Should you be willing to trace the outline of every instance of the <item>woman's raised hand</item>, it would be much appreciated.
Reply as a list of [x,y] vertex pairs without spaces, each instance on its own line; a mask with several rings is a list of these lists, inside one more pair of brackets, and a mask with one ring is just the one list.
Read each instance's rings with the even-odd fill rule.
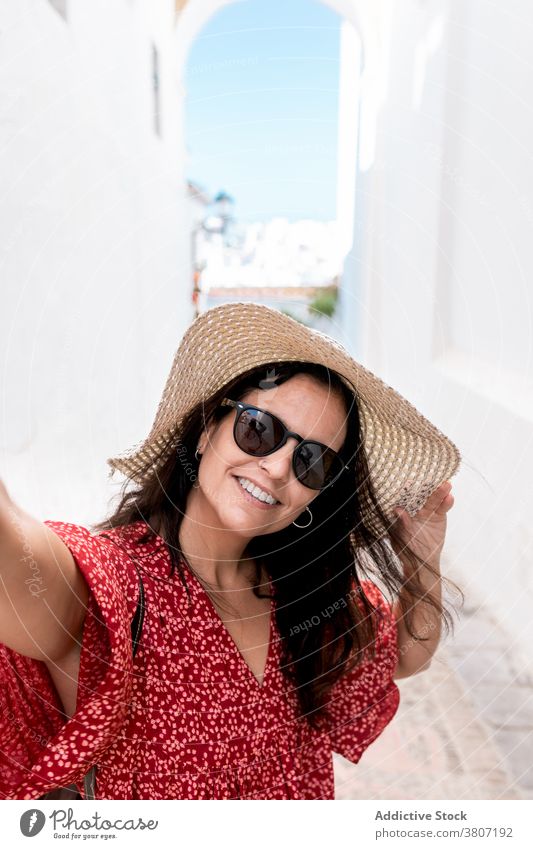
[[444,544],[447,527],[447,514],[454,504],[454,497],[451,493],[452,486],[450,481],[445,481],[437,488],[413,517],[403,508],[399,507],[393,508],[398,518],[394,528],[400,533],[403,543],[407,545],[419,556],[430,563],[438,565]]

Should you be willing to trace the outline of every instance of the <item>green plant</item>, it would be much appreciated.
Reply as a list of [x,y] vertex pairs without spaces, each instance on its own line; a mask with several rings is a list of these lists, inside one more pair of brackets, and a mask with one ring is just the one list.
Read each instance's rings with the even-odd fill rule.
[[338,287],[329,287],[320,289],[308,306],[308,310],[310,314],[317,313],[324,315],[330,318],[332,318],[336,310],[338,298]]

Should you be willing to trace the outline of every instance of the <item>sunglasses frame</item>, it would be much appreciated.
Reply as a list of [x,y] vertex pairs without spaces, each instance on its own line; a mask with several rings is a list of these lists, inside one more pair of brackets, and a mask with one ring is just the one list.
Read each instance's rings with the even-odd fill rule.
[[[292,454],[292,466],[295,476],[300,483],[310,489],[317,491],[323,491],[336,482],[344,472],[351,467],[344,462],[338,453],[328,446],[315,440],[305,439],[300,435],[289,430],[279,417],[268,411],[251,404],[233,400],[228,398],[224,398],[219,406],[225,406],[234,408],[236,413],[233,428],[233,436],[236,443],[240,449],[251,456],[261,457],[268,456],[281,448],[287,441],[290,437],[294,437],[298,442]],[[235,435],[239,416],[248,409],[254,410],[262,414],[266,414],[279,423],[283,431],[283,437],[279,444],[269,451],[263,454],[250,454],[242,449],[238,443]],[[317,445],[322,449],[331,452],[338,458],[343,466],[333,480],[318,489],[307,484],[298,476],[295,466],[297,453],[301,446],[307,443]]]

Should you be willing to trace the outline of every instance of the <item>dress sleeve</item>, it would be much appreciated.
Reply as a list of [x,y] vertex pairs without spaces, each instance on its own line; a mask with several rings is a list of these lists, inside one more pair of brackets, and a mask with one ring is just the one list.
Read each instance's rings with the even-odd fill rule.
[[83,630],[75,714],[69,719],[65,718],[60,700],[46,665],[40,661],[25,657],[0,644],[0,731],[2,738],[0,761],[0,797],[14,799],[34,799],[53,789],[75,783],[82,789],[83,776],[113,741],[126,718],[131,691],[133,670],[130,623],[137,603],[138,580],[134,564],[119,547],[79,525],[46,520],[44,524],[60,537],[70,550],[90,590]]
[[337,681],[330,692],[326,713],[326,726],[330,738],[332,750],[354,763],[358,762],[366,748],[374,742],[394,716],[399,706],[400,692],[392,677],[398,660],[398,649],[396,623],[391,604],[387,602],[379,588],[370,581],[362,581],[362,585],[366,596],[373,605],[378,608],[380,614],[377,622],[376,655],[349,671]]

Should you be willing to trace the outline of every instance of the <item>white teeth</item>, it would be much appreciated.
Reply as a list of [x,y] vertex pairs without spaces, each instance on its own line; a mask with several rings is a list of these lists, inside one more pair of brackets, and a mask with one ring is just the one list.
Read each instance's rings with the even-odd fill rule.
[[272,496],[262,490],[247,479],[245,478],[238,478],[239,482],[242,487],[260,501],[265,502],[270,504],[274,504],[278,503]]

